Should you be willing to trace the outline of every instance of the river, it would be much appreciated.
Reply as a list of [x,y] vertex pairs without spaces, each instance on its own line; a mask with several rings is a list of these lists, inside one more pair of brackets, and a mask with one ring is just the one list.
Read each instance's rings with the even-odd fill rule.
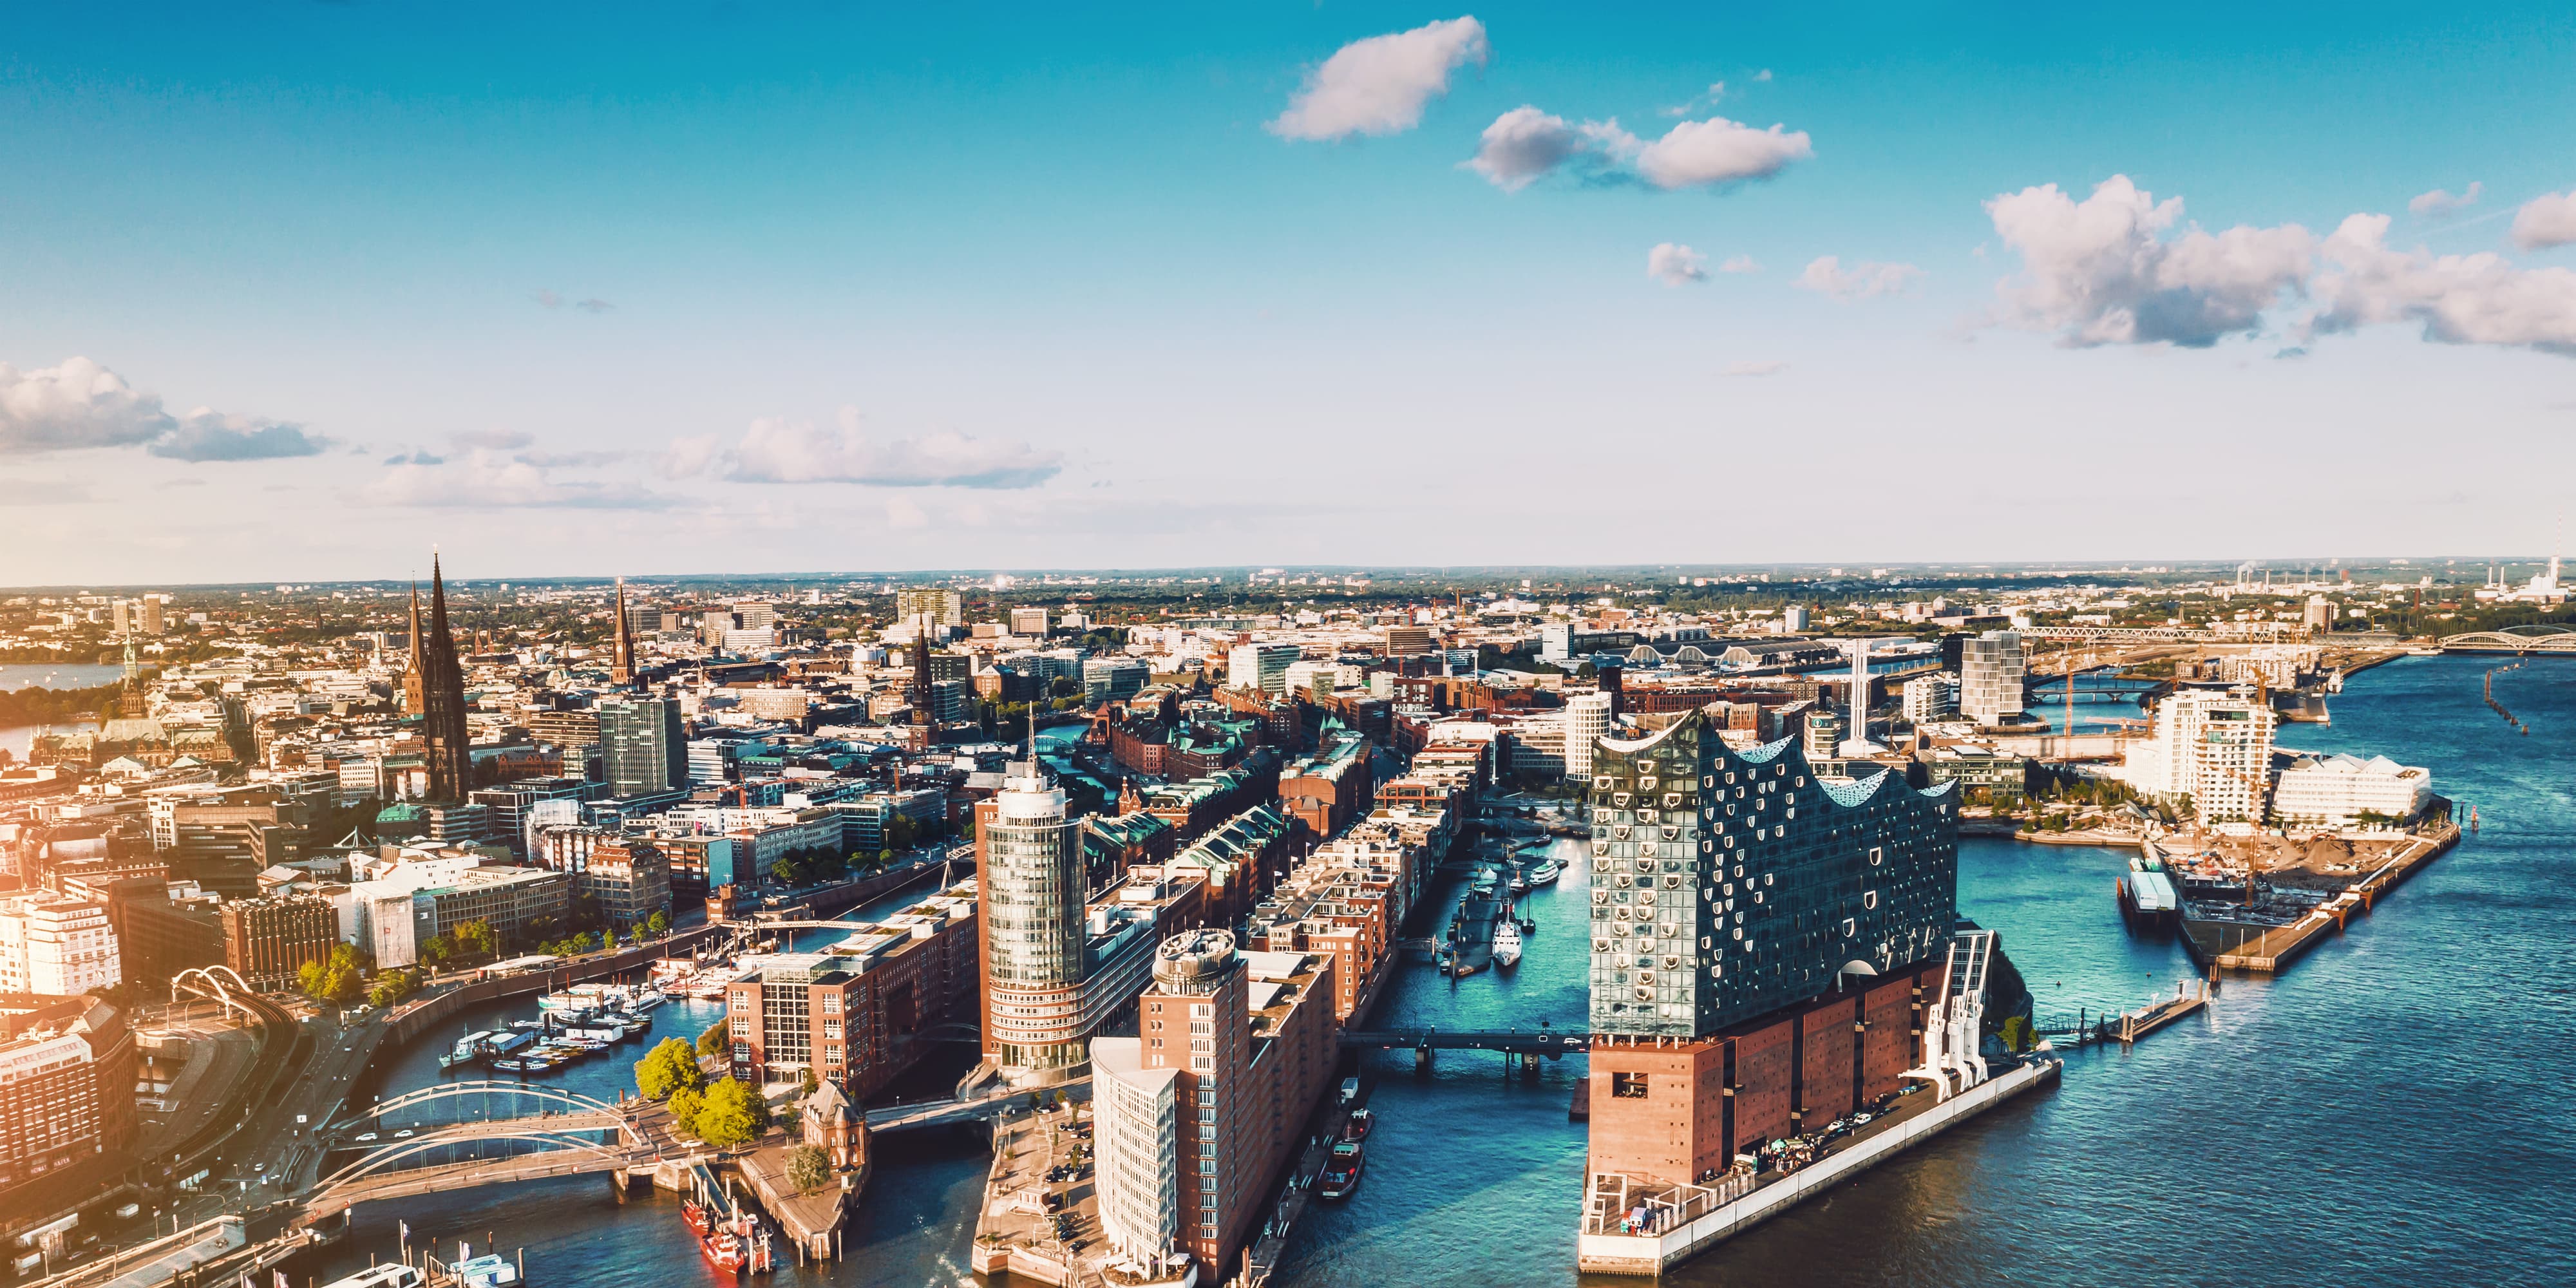
[[[2480,808],[2484,829],[2279,979],[2230,979],[2212,1011],[2135,1047],[2073,1052],[2062,1086],[2009,1105],[1678,1270],[1667,1281],[1690,1288],[1968,1283],[2197,1285],[2236,1281],[2398,1288],[2429,1278],[2480,1285],[2576,1283],[2576,1128],[2556,1095],[2576,1081],[2576,931],[2567,815],[2576,778],[2576,663],[2543,660],[2498,679],[2499,697],[2537,731],[2520,737],[2479,702],[2479,660],[2406,660],[2357,675],[2334,704],[2334,725],[2291,727],[2282,741],[2305,750],[2381,752],[2433,769],[2437,790]],[[1580,1056],[1547,1064],[1533,1080],[1508,1073],[1500,1056],[1450,1052],[1419,1077],[1409,1054],[1377,1056],[1366,1067],[1379,1124],[1366,1184],[1346,1207],[1311,1206],[1276,1281],[1285,1288],[1391,1283],[1415,1288],[1570,1285],[1585,1135],[1566,1115]],[[1973,839],[1961,845],[1962,913],[1998,930],[2047,1011],[2135,1003],[2172,989],[2191,969],[2173,941],[2133,938],[2112,903],[2121,852]],[[326,1278],[392,1252],[397,1215],[419,1232],[525,1248],[532,1280],[549,1288],[713,1282],[666,1194],[619,1206],[596,1178],[437,1198],[359,1211],[354,1239],[301,1271]],[[886,1139],[839,1265],[777,1273],[781,1286],[960,1284],[986,1157],[971,1134]],[[1580,1024],[1583,1011],[1580,843],[1564,843],[1575,866],[1528,905],[1540,928],[1517,972],[1450,983],[1414,967],[1391,987],[1380,1016],[1453,1025]],[[560,1075],[602,1095],[623,1082],[628,1055]],[[397,1058],[392,1085],[436,1079],[427,1040]],[[656,1013],[658,1029],[687,1036],[716,1011],[669,1006]]]

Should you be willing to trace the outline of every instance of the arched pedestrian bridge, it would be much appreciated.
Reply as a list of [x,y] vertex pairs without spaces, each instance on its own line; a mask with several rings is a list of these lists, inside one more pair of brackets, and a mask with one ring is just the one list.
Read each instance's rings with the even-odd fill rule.
[[314,1180],[299,1197],[309,1216],[330,1215],[360,1203],[477,1186],[568,1175],[622,1172],[654,1163],[669,1142],[667,1109],[650,1102],[620,1105],[548,1085],[487,1080],[440,1084],[393,1097],[325,1129],[321,1143],[339,1154],[358,1149],[358,1156]]

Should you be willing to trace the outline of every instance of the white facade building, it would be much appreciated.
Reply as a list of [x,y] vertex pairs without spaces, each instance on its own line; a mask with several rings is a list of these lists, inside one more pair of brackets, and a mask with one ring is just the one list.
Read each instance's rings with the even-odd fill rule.
[[2347,754],[2299,757],[2277,775],[2272,807],[2274,817],[2283,822],[2341,829],[2361,825],[2364,812],[2391,821],[2407,819],[2421,811],[2432,796],[2428,769],[2402,766],[2382,755],[2366,759]]
[[29,993],[53,996],[71,996],[116,985],[122,980],[118,938],[110,924],[104,903],[38,892],[0,900],[0,993]]
[[2019,633],[2006,630],[1989,630],[1964,642],[1958,703],[1959,714],[1982,725],[1995,725],[2024,713],[2025,656]]
[[1103,1232],[1113,1253],[1135,1266],[1159,1266],[1174,1250],[1180,1227],[1177,1102],[1178,1067],[1144,1068],[1140,1038],[1094,1038],[1090,1048],[1094,1076],[1095,1174]]
[[1569,699],[1564,710],[1565,729],[1564,748],[1565,772],[1570,777],[1588,781],[1593,772],[1595,743],[1610,729],[1613,699],[1609,693],[1595,692],[1576,695]]
[[1957,705],[1956,691],[1952,678],[1945,674],[1920,677],[1907,681],[1902,688],[1902,715],[1908,723],[1918,726],[1944,719],[1955,712]]
[[1294,644],[1246,644],[1235,646],[1229,653],[1228,683],[1230,687],[1255,688],[1274,695],[1285,696],[1287,668],[1301,657],[1303,651]]
[[2189,800],[2201,821],[2261,823],[2268,817],[2271,760],[2277,716],[2269,707],[2235,694],[2209,690],[2187,690],[2166,696],[2157,706],[2152,736],[2128,748],[2119,776],[2148,796],[2166,800]]

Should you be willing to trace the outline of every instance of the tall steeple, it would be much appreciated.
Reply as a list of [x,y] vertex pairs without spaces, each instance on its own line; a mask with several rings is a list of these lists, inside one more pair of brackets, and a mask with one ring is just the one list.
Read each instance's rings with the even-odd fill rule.
[[404,678],[404,714],[417,717],[425,713],[423,623],[419,593],[415,581],[410,592],[408,630],[408,666]]
[[911,722],[922,727],[936,724],[933,700],[931,657],[931,632],[933,619],[926,613],[917,617],[917,629],[913,650],[915,664],[908,688],[908,698],[912,709]]
[[620,686],[630,685],[634,680],[636,671],[633,638],[625,588],[622,576],[617,579],[614,604],[615,618],[612,675],[612,682]]
[[446,608],[442,569],[434,552],[432,592],[427,630],[414,637],[422,681],[422,732],[427,745],[428,799],[434,802],[460,803],[472,788],[470,737],[466,724],[462,674]]

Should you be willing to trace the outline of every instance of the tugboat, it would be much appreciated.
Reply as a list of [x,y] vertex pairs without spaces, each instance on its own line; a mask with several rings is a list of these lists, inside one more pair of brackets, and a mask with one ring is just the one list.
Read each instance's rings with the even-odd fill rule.
[[1345,1140],[1335,1145],[1316,1186],[1318,1196],[1329,1201],[1338,1201],[1348,1197],[1358,1187],[1364,1168],[1364,1157],[1361,1144],[1356,1141]]
[[1373,1114],[1368,1109],[1360,1108],[1351,1111],[1346,1118],[1341,1135],[1342,1141],[1355,1142],[1363,1141],[1373,1129],[1374,1123]]
[[1502,969],[1515,966],[1521,957],[1523,949],[1523,938],[1519,925],[1511,919],[1505,918],[1496,922],[1492,938],[1491,951],[1494,964]]

